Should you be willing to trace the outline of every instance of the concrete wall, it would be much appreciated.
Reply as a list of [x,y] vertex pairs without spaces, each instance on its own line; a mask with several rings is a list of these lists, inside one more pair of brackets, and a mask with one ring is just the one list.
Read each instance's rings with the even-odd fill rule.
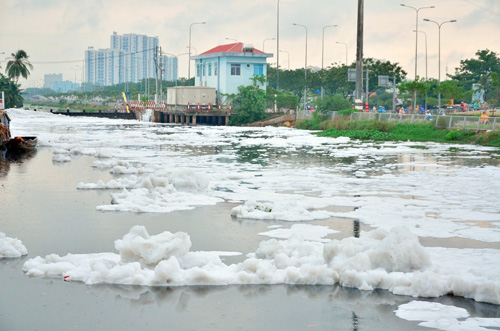
[[179,87],[175,87],[167,88],[167,104],[172,105],[183,105],[194,104],[209,105],[207,104],[216,105],[216,89],[212,87],[186,86]]

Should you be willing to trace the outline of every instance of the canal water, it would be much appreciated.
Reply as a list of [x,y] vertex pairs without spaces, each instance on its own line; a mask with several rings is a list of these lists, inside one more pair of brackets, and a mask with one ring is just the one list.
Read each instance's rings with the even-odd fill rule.
[[[21,110],[9,110],[13,135],[38,135],[38,151],[25,156],[0,155],[1,231],[9,238],[18,238],[27,249],[28,255],[0,259],[0,330],[107,329],[338,329],[347,330],[428,329],[478,329],[499,328],[500,267],[499,150],[484,147],[422,143],[363,143],[345,138],[331,139],[315,137],[311,132],[284,128],[185,127],[132,121],[78,118]],[[189,253],[171,254],[182,266],[172,284],[161,278],[148,278],[150,269],[160,270],[163,262],[143,262],[148,256],[120,263],[121,269],[101,267],[120,257],[116,240],[130,238],[131,250],[138,239],[136,224],[150,235],[148,245],[160,245],[160,235],[187,233]],[[363,245],[367,250],[344,260],[323,261],[324,252],[356,250]],[[391,266],[373,261],[380,255],[394,262]],[[178,243],[168,246],[181,251],[186,245]],[[401,276],[393,287],[386,284]]]

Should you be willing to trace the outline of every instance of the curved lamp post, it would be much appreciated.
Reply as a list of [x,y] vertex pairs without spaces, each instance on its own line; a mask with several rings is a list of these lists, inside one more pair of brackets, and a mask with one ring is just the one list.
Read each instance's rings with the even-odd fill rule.
[[424,21],[431,22],[435,23],[438,27],[438,78],[438,109],[441,110],[441,94],[440,90],[441,76],[440,54],[441,44],[441,27],[443,24],[450,23],[454,23],[458,21],[456,20],[452,20],[446,21],[439,23],[435,21],[428,19],[424,19]]
[[323,71],[324,57],[324,39],[325,29],[331,27],[337,27],[337,25],[328,25],[323,27],[322,40],[322,61],[321,68]]
[[288,59],[287,61],[288,65],[288,70],[290,70],[290,64],[289,62],[290,58],[289,53],[288,51],[280,50],[280,52],[282,52],[287,53]]
[[191,35],[192,27],[193,25],[202,24],[206,24],[206,22],[195,22],[190,25],[189,34],[189,47],[188,45],[189,50],[188,55],[189,53],[188,64],[188,82],[190,79],[190,70],[191,64],[190,66],[191,56]]
[[264,39],[263,42],[263,47],[262,51],[265,52],[264,49],[265,51],[265,41],[274,40],[276,40],[276,38],[267,38],[269,39]]
[[305,65],[304,69],[305,73],[305,80],[304,85],[305,83],[304,90],[304,109],[306,112],[307,108],[307,37],[308,31],[307,26],[299,24],[293,23],[293,25],[298,26],[305,28],[306,35],[305,44]]
[[348,64],[348,44],[344,42],[338,42],[337,40],[336,44],[341,44],[345,45],[346,51],[346,68]]
[[[417,31],[416,35],[415,50],[415,81],[417,78],[417,58],[418,42],[418,15],[420,10],[425,9],[431,9],[436,7],[434,6],[423,7],[417,8],[403,4],[400,4],[401,6],[413,9],[416,13],[416,28],[415,30]],[[414,94],[414,103],[413,108],[415,111],[417,99],[416,101],[417,94],[415,89]]]
[[[426,84],[428,81],[428,61],[427,44],[427,36],[426,32],[413,30],[413,32],[419,33],[423,33],[425,37],[425,56],[426,62],[425,60],[426,66],[426,71],[425,69],[426,74],[425,78]],[[425,98],[425,111],[427,111],[427,93],[426,91]]]

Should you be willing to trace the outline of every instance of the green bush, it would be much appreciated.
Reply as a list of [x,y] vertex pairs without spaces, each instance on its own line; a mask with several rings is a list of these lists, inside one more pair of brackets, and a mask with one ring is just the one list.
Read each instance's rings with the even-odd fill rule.
[[458,132],[455,130],[451,130],[453,131],[450,131],[446,134],[445,139],[449,141],[456,140],[457,138]]
[[351,108],[351,103],[349,100],[345,99],[343,95],[339,94],[331,95],[318,99],[315,103],[317,110],[322,113],[326,113],[330,111],[339,111],[345,109]]
[[438,118],[437,127],[439,128],[443,128],[441,129],[447,128],[448,122],[447,118],[442,116]]
[[346,117],[350,116],[352,113],[357,112],[358,112],[358,110],[351,108],[348,108],[344,109],[338,110],[338,115],[340,115]]

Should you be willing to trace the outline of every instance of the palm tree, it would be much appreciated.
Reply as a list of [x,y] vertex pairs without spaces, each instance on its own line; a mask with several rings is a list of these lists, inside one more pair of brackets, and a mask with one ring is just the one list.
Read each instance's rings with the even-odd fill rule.
[[29,69],[33,69],[32,64],[28,61],[28,57],[27,53],[23,50],[19,50],[15,53],[11,53],[11,58],[8,62],[5,70],[9,78],[13,79],[17,82],[20,76],[27,79],[30,73]]
[[5,91],[5,104],[6,108],[21,107],[23,104],[24,99],[22,95],[23,91],[20,87],[21,86],[10,79],[1,74],[0,75],[0,91]]

